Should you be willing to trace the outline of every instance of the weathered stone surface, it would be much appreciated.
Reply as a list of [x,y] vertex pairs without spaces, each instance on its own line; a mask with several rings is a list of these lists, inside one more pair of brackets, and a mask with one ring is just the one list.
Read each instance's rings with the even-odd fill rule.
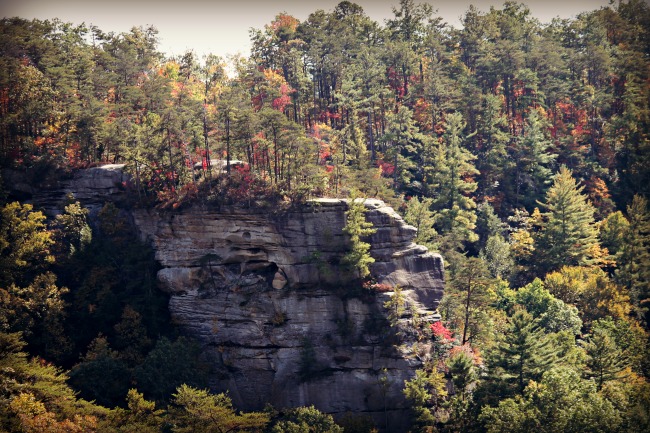
[[41,209],[51,216],[60,213],[66,200],[67,195],[71,194],[92,211],[97,211],[107,201],[113,201],[123,195],[124,185],[128,177],[123,171],[124,164],[110,164],[77,171],[70,177],[51,184],[42,185],[40,179],[34,179],[35,174],[16,170],[3,170],[2,174],[5,185],[9,188],[11,193],[22,200],[34,203],[37,209]]
[[287,285],[288,281],[286,277],[283,272],[279,270],[275,274],[272,283],[272,287],[275,289],[282,289]]
[[[134,219],[144,238],[152,242],[163,269],[159,273],[160,286],[171,294],[170,309],[174,321],[203,344],[206,357],[217,370],[211,385],[218,390],[228,389],[238,407],[245,409],[262,409],[268,402],[277,407],[315,404],[318,409],[334,414],[348,411],[370,413],[383,421],[384,412],[405,408],[402,390],[405,382],[422,361],[407,350],[397,350],[394,342],[408,348],[415,340],[414,326],[403,326],[399,340],[385,320],[384,302],[390,298],[391,292],[351,297],[347,295],[349,280],[337,264],[348,246],[343,231],[347,201],[321,198],[302,208],[279,216],[233,208],[217,212],[193,208],[175,214],[141,210],[134,212]],[[400,322],[410,324],[410,310],[415,309],[423,322],[438,320],[436,310],[444,286],[442,258],[413,243],[415,229],[407,225],[395,211],[378,200],[366,200],[367,218],[378,231],[370,237],[371,255],[376,259],[370,270],[377,283],[403,287],[407,302],[406,312]],[[382,390],[379,379],[383,373],[388,377],[387,388]]]
[[[280,217],[271,217],[262,213],[253,213],[234,208],[224,212],[214,212],[195,208],[179,213],[161,214],[157,211],[139,211],[135,213],[136,222],[144,237],[153,240],[156,250],[156,257],[164,267],[199,267],[202,261],[210,260],[217,264],[240,264],[247,269],[273,263],[292,288],[309,287],[321,284],[336,284],[341,282],[341,269],[335,265],[346,249],[346,238],[342,231],[347,205],[343,199],[319,199],[300,211],[289,212]],[[415,228],[406,224],[396,212],[379,200],[365,201],[368,209],[366,216],[377,230],[369,239],[371,246],[370,254],[377,260],[370,269],[377,282],[414,290],[427,308],[435,309],[442,294],[443,284],[442,258],[438,255],[430,253],[424,247],[414,244]]]
[[[203,346],[205,359],[213,366],[212,387],[219,391],[228,390],[238,408],[245,410],[262,409],[268,402],[279,408],[312,404],[322,411],[339,414],[349,411],[371,414],[382,427],[388,418],[391,431],[402,431],[405,403],[402,391],[405,382],[423,362],[410,348],[417,342],[418,350],[426,353],[427,345],[418,339],[411,312],[417,310],[421,329],[439,318],[436,312],[444,287],[442,258],[413,243],[416,229],[407,225],[395,211],[378,200],[365,200],[366,217],[378,231],[370,237],[371,254],[376,260],[370,271],[376,282],[403,288],[407,305],[397,327],[389,327],[383,305],[393,293],[357,293],[351,297],[349,279],[338,264],[348,245],[343,232],[347,202],[339,199],[319,199],[300,209],[278,215],[236,208],[227,208],[217,212],[196,207],[174,213],[140,210],[132,211],[132,217],[143,239],[151,240],[162,268],[158,274],[159,286],[171,295],[169,306],[173,320],[188,334],[197,339]],[[119,165],[83,170],[44,193],[24,190],[30,186],[15,179],[22,192],[50,214],[58,213],[67,193],[72,193],[86,206],[97,211],[105,201],[120,199],[122,183],[127,180]]]

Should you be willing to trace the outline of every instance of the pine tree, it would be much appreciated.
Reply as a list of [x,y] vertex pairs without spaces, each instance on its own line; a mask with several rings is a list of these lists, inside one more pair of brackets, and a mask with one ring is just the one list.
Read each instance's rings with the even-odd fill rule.
[[584,186],[579,187],[568,168],[563,165],[554,179],[554,183],[547,193],[545,203],[539,203],[547,210],[543,215],[545,220],[542,225],[542,229],[536,240],[536,249],[540,254],[538,266],[543,273],[558,269],[564,265],[574,266],[594,264],[597,260],[599,249],[596,227],[594,223],[594,208],[582,192]]
[[211,394],[208,390],[199,389],[183,384],[178,387],[173,397],[176,407],[173,413],[176,422],[173,429],[174,433],[190,433],[246,431],[262,431],[269,422],[269,414],[261,412],[237,413],[229,396],[223,393],[219,394]]
[[[26,344],[21,338],[20,333],[10,333],[0,332],[0,431],[7,432],[19,431],[42,432],[44,423],[39,426],[37,421],[46,421],[51,425],[56,423],[55,417],[59,419],[70,417],[74,414],[97,413],[99,408],[92,403],[84,400],[77,400],[75,391],[68,384],[68,376],[61,370],[50,363],[39,358],[31,359],[25,351]],[[58,430],[54,428],[50,431],[93,431],[79,426],[74,428],[69,428]],[[25,405],[21,404],[21,400],[33,407],[38,406],[40,411],[26,410]],[[75,417],[74,422],[82,421],[82,416]],[[45,414],[50,419],[43,419]],[[19,420],[23,428],[19,428]],[[65,419],[62,424],[69,422]]]
[[409,380],[404,382],[403,394],[411,404],[411,410],[413,411],[414,425],[422,429],[416,431],[428,431],[436,421],[436,413],[435,409],[442,397],[446,397],[447,393],[445,386],[445,379],[443,374],[434,367],[431,369],[420,369],[415,371],[415,376]]
[[39,211],[33,211],[33,206],[29,204],[21,205],[18,201],[4,205],[0,210],[0,287],[4,288],[13,283],[20,285],[29,284],[33,278],[49,264],[54,263],[54,256],[49,252],[54,243],[51,232],[47,230],[45,222],[46,217]]
[[543,119],[537,110],[531,110],[526,118],[525,129],[512,153],[515,161],[515,168],[513,172],[515,178],[513,182],[515,186],[515,200],[517,205],[524,204],[529,209],[542,194],[551,177],[551,166],[556,157],[548,151],[553,143],[546,137]]
[[71,256],[77,251],[81,250],[92,241],[92,232],[88,222],[88,209],[81,206],[79,202],[74,202],[66,206],[63,214],[56,216],[56,221],[60,228],[65,241],[69,244],[69,252]]
[[594,326],[591,333],[581,344],[587,355],[586,370],[587,377],[592,378],[596,381],[597,389],[601,390],[605,382],[616,379],[618,375],[624,368],[621,351],[617,346],[613,338],[605,328]]
[[504,174],[510,167],[506,147],[510,139],[507,117],[502,112],[502,102],[500,97],[488,93],[484,98],[481,114],[478,121],[478,132],[477,139],[479,143],[477,155],[477,168],[480,172],[479,185],[481,196],[492,196],[507,185],[501,185],[504,181]]
[[344,429],[335,422],[332,415],[319,412],[313,405],[308,407],[299,407],[281,411],[280,420],[276,420],[272,430],[266,430],[276,433],[284,433],[302,431],[324,432],[333,433],[343,433]]
[[474,201],[469,195],[476,190],[477,184],[471,178],[479,173],[472,162],[476,157],[463,147],[465,123],[460,113],[454,113],[447,116],[446,123],[446,129],[441,141],[426,151],[424,170],[429,191],[428,195],[434,198],[433,205],[433,210],[437,212],[437,223],[436,228],[442,237],[443,250],[462,249],[464,242],[474,242],[478,238],[474,232],[476,220],[475,210],[476,205]]
[[461,344],[463,345],[475,339],[479,333],[482,327],[480,324],[483,311],[486,308],[489,301],[488,296],[488,291],[491,281],[490,274],[485,262],[482,259],[474,257],[467,258],[459,254],[452,268],[451,267],[450,285],[449,289],[450,295],[457,296],[462,304],[462,311],[460,315],[462,319],[462,335]]
[[129,433],[133,432],[144,433],[157,433],[161,431],[164,421],[164,411],[156,408],[155,402],[146,400],[143,394],[139,393],[136,389],[130,389],[127,394],[126,399],[126,408],[116,407],[109,415],[110,423],[116,433]]
[[135,369],[134,374],[139,390],[159,402],[166,401],[176,388],[182,384],[199,387],[204,386],[206,380],[204,367],[199,359],[200,349],[194,341],[181,337],[173,341],[163,337],[157,341],[155,346],[147,355],[143,363]]
[[385,301],[383,305],[387,312],[387,318],[392,327],[397,327],[400,319],[404,314],[406,310],[406,300],[401,287],[396,286],[389,300]]
[[650,215],[646,199],[639,195],[635,195],[632,202],[627,208],[629,224],[624,230],[624,241],[617,257],[617,261],[619,268],[616,275],[620,283],[628,289],[638,314],[645,322],[647,328],[650,323]]
[[452,356],[447,360],[446,364],[449,370],[456,394],[460,394],[461,398],[464,399],[467,393],[468,387],[477,380],[477,375],[472,357],[467,353],[463,351],[459,351],[456,355]]
[[434,228],[435,221],[433,212],[430,210],[433,200],[425,197],[421,200],[416,196],[415,196],[408,200],[404,219],[407,223],[413,225],[417,230],[416,236],[414,241],[418,244],[433,248],[433,241],[437,235],[437,233]]
[[638,425],[629,430],[621,430],[621,410],[603,393],[599,393],[591,381],[580,378],[579,373],[569,367],[557,366],[545,373],[541,382],[532,384],[526,389],[524,395],[501,400],[497,407],[484,407],[481,412],[480,419],[484,424],[488,433],[513,433],[530,432],[545,433],[568,432],[583,433],[627,431],[631,432],[646,431]]
[[508,321],[508,327],[493,351],[488,358],[488,367],[493,380],[500,382],[517,393],[522,394],[530,380],[539,380],[544,372],[548,370],[555,362],[557,350],[552,344],[553,343],[525,309],[518,309]]
[[350,251],[342,258],[342,263],[351,269],[358,272],[359,277],[364,278],[370,274],[369,266],[376,261],[369,255],[370,244],[361,240],[363,238],[369,236],[377,231],[372,228],[372,223],[367,222],[365,219],[366,208],[363,199],[357,199],[354,193],[348,203],[348,211],[346,211],[346,224],[342,231],[349,236],[350,242]]
[[489,238],[497,235],[506,236],[508,227],[508,225],[503,222],[495,212],[494,207],[489,202],[485,201],[477,205],[477,211],[476,209],[477,218],[475,231],[479,238],[477,243],[474,246],[477,251],[483,249],[486,245]]
[[106,337],[99,335],[90,345],[86,354],[81,361],[71,370],[69,383],[79,391],[81,397],[90,401],[94,401],[104,406],[109,407],[115,406],[121,402],[129,389],[131,377],[131,372],[126,363],[119,359],[117,352],[110,347]]
[[[413,114],[411,110],[404,106],[400,106],[397,112],[388,116],[387,123],[386,132],[382,139],[387,147],[386,155],[390,157],[394,166],[393,178],[395,189],[408,187],[412,179],[421,171],[416,162],[418,157],[422,152],[421,150],[424,142],[428,139],[425,135],[421,133],[413,118]],[[421,178],[420,174],[417,178]]]

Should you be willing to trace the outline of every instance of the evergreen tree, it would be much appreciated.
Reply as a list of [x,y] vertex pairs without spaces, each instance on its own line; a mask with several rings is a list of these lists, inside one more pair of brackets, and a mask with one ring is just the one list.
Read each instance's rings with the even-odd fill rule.
[[538,432],[543,433],[566,432],[586,433],[619,431],[622,419],[617,407],[602,394],[597,392],[593,383],[580,378],[577,372],[566,367],[556,367],[543,375],[540,383],[531,383],[525,391],[523,397],[510,398],[502,400],[497,407],[483,407],[480,417],[489,433],[503,433]]
[[551,142],[545,135],[543,119],[537,110],[531,110],[526,118],[526,123],[523,135],[519,136],[516,145],[512,150],[512,155],[515,162],[513,174],[516,178],[511,182],[515,187],[514,195],[516,208],[523,205],[529,210],[533,207],[536,200],[540,199],[552,176],[551,166],[556,156],[550,152]]
[[647,200],[641,196],[635,195],[633,201],[627,208],[629,224],[626,229],[623,236],[624,242],[617,256],[617,261],[619,268],[617,272],[617,278],[629,291],[637,311],[638,316],[645,322],[647,329],[650,322],[650,213],[648,209]]
[[56,216],[56,221],[61,229],[64,239],[70,246],[69,254],[71,255],[87,246],[92,241],[92,232],[88,222],[88,209],[81,207],[80,202],[74,202],[64,207],[64,213]]
[[178,433],[238,432],[259,432],[263,430],[270,420],[268,414],[262,412],[238,413],[233,406],[231,399],[225,394],[212,394],[205,390],[199,389],[183,384],[178,387],[173,395],[173,401],[174,405],[173,414],[175,421],[172,431]]
[[447,116],[446,127],[442,140],[425,152],[425,173],[428,193],[433,199],[433,209],[436,213],[436,228],[441,237],[442,249],[444,251],[463,248],[465,242],[473,242],[478,239],[474,231],[476,220],[475,208],[476,204],[469,194],[476,190],[477,184],[472,179],[478,172],[472,162],[476,157],[463,147],[464,138],[463,131],[466,125],[460,113],[454,113]]
[[124,361],[130,366],[134,366],[140,364],[144,360],[144,356],[151,347],[151,341],[147,335],[147,331],[142,322],[142,316],[128,304],[123,311],[121,321],[114,326],[115,334],[115,347],[119,352],[119,358]]
[[131,372],[125,362],[118,358],[118,353],[111,349],[106,338],[100,335],[90,344],[87,352],[79,364],[74,366],[70,373],[70,382],[80,393],[83,398],[97,403],[107,407],[114,407],[121,403],[128,391],[131,377]]
[[452,47],[448,43],[449,29],[446,24],[441,22],[441,18],[437,18],[430,23],[426,40],[423,47],[425,51],[424,73],[422,87],[422,99],[418,103],[424,105],[427,110],[418,120],[425,130],[433,132],[439,131],[443,124],[446,114],[452,112],[459,102],[464,88],[456,85],[457,75],[450,72],[455,54]]
[[163,336],[157,342],[155,346],[147,355],[143,363],[135,369],[134,374],[138,387],[144,393],[159,402],[167,402],[174,390],[182,384],[189,386],[203,386],[206,380],[205,375],[205,368],[201,364],[199,357],[200,351],[196,343],[183,337],[179,337],[173,342]]
[[433,200],[424,196],[421,201],[417,196],[413,196],[407,203],[404,219],[407,223],[413,225],[417,230],[414,242],[428,247],[434,249],[433,242],[437,234],[434,228],[435,221],[433,212],[430,210]]
[[165,422],[163,410],[156,409],[155,402],[146,400],[143,395],[134,389],[130,389],[127,394],[126,399],[126,408],[117,407],[108,415],[108,423],[116,433],[156,433],[160,432]]
[[396,190],[407,189],[412,180],[421,179],[420,167],[416,164],[424,142],[429,139],[421,133],[413,118],[413,114],[411,110],[404,106],[400,106],[395,114],[390,114],[387,118],[386,134],[381,138],[386,148],[386,154],[392,162],[394,166],[393,176],[394,182],[393,186]]
[[538,266],[542,273],[558,269],[563,265],[583,265],[592,264],[597,261],[599,249],[596,227],[594,223],[594,209],[582,193],[583,186],[579,187],[568,168],[563,165],[554,179],[554,183],[547,193],[545,203],[540,203],[546,210],[542,230],[536,240],[536,249],[540,254]]
[[502,99],[495,95],[489,94],[484,96],[482,107],[483,109],[478,122],[478,133],[476,138],[478,142],[477,161],[476,166],[480,173],[479,180],[480,196],[496,196],[500,190],[509,187],[503,176],[511,169],[506,147],[510,139],[507,117],[502,113]]
[[604,383],[608,381],[616,379],[619,373],[624,369],[624,365],[621,352],[609,332],[604,328],[596,326],[592,328],[592,332],[581,344],[587,355],[587,360],[586,365],[587,369],[586,376],[595,380],[598,391],[602,389]]
[[349,236],[350,247],[350,251],[346,253],[341,262],[359,275],[360,278],[364,278],[370,274],[369,266],[376,261],[369,255],[370,244],[361,240],[376,232],[372,227],[372,223],[367,222],[365,219],[366,208],[363,199],[358,199],[354,193],[348,202],[348,209],[346,212],[346,224],[342,231]]
[[477,224],[476,232],[478,235],[479,239],[476,245],[480,257],[483,258],[494,277],[505,278],[513,271],[514,263],[510,245],[505,239],[507,224],[503,223],[495,213],[492,205],[486,201],[477,206]]
[[0,332],[23,332],[34,352],[58,360],[69,347],[69,341],[63,332],[62,321],[65,315],[63,298],[69,289],[57,285],[57,277],[50,266],[54,264],[55,237],[47,228],[44,214],[33,211],[32,205],[13,202],[0,208]]
[[557,349],[553,346],[552,342],[529,313],[523,309],[518,309],[508,320],[508,325],[503,335],[499,337],[496,346],[488,356],[487,363],[492,380],[505,386],[506,391],[522,394],[527,384],[532,380],[538,381],[544,372],[548,370],[556,361]]
[[484,201],[478,204],[476,212],[477,216],[476,227],[476,233],[479,238],[475,246],[476,250],[479,250],[485,247],[488,238],[498,234],[503,236],[507,234],[507,224],[503,223],[499,217],[495,212],[493,205],[486,201]]
[[[84,400],[77,400],[75,391],[67,384],[67,375],[57,367],[38,358],[30,359],[25,350],[26,345],[18,333],[8,333],[0,332],[0,430],[10,432],[29,431],[34,433],[44,431],[42,425],[56,425],[57,419],[62,421],[61,427],[65,426],[65,421],[70,418],[74,421],[82,421],[89,414],[96,413],[101,414],[104,410]],[[65,430],[52,429],[53,432],[64,431],[88,431],[81,428]],[[46,421],[39,426],[38,421]],[[36,407],[37,411],[28,409]]]
[[468,258],[458,254],[455,263],[451,270],[449,294],[458,297],[462,310],[460,313],[462,334],[461,345],[474,341],[480,333],[482,328],[481,323],[483,318],[483,313],[489,302],[489,289],[491,282],[490,274],[484,261],[479,258],[472,257]]
[[395,18],[387,21],[387,29],[390,35],[390,41],[387,45],[388,63],[396,77],[394,86],[396,93],[397,101],[409,96],[412,77],[418,68],[422,76],[421,52],[423,39],[426,33],[426,22],[430,21],[433,10],[428,3],[415,4],[413,0],[400,0],[400,8],[392,7]]
[[50,253],[54,242],[52,234],[45,225],[45,216],[42,212],[34,211],[31,204],[21,205],[18,201],[4,205],[0,210],[0,287],[4,288],[13,283],[20,285],[28,284],[38,273],[43,271],[48,264],[54,263],[54,256]]
[[446,364],[454,386],[455,393],[461,396],[462,400],[466,398],[468,392],[468,388],[476,381],[478,377],[472,357],[464,351],[460,351],[456,355],[452,356],[447,360]]
[[[650,319],[650,219],[647,202],[650,183],[650,67],[650,9],[644,0],[631,0],[542,25],[526,6],[511,1],[482,13],[472,5],[462,18],[463,29],[448,27],[427,4],[401,0],[383,25],[370,19],[360,6],[344,0],[330,12],[316,10],[304,22],[283,13],[252,36],[251,58],[234,58],[235,78],[226,78],[223,61],[208,55],[202,67],[192,51],[165,60],[157,50],[157,29],[136,27],[120,35],[65,22],[3,18],[0,22],[0,163],[8,193],[0,192],[0,332],[22,331],[30,352],[47,358],[29,361],[16,334],[0,334],[0,431],[60,431],[261,430],[261,424],[246,424],[227,399],[189,390],[166,417],[133,389],[127,396],[127,409],[105,410],[76,399],[65,383],[67,376],[46,362],[57,361],[73,367],[70,380],[82,395],[108,405],[123,404],[126,391],[135,381],[147,395],[164,401],[182,381],[199,386],[195,347],[154,337],[169,334],[168,298],[155,288],[156,267],[151,250],[133,243],[116,207],[102,211],[91,239],[86,210],[71,202],[49,230],[44,216],[27,205],[2,200],[28,197],[23,177],[33,192],[90,163],[125,163],[142,207],[158,202],[175,208],[180,199],[206,191],[211,199],[239,200],[277,191],[293,203],[313,194],[343,194],[354,185],[367,195],[393,199],[395,192],[415,197],[407,202],[405,220],[418,228],[416,241],[442,251],[449,264],[449,283],[440,310],[459,336],[489,354],[487,366],[498,377],[472,386],[471,358],[453,354],[447,365],[458,394],[440,408],[444,379],[438,371],[417,374],[406,387],[422,428],[452,431],[648,431],[647,330]],[[345,224],[351,248],[343,260],[353,278],[367,275],[372,263],[366,238],[372,231],[353,199]],[[306,408],[286,411],[274,427],[276,431],[337,430],[330,418]],[[233,172],[226,183],[195,176],[192,164],[212,157],[247,160],[250,171]],[[547,338],[561,346],[562,362],[575,370],[547,369],[553,350]],[[404,295],[398,287],[388,306],[394,323],[403,313]],[[493,392],[481,426],[475,426],[485,390]],[[530,311],[530,329],[516,325],[517,307]],[[583,190],[564,166],[553,179],[555,164],[566,164],[585,185]],[[510,237],[497,216],[513,215]],[[508,278],[519,290],[510,290],[504,281],[488,284],[492,277]],[[589,333],[577,347],[574,337],[584,330]],[[85,358],[79,355],[101,331]],[[323,369],[318,365],[304,370],[311,375]],[[514,388],[523,394],[503,400]],[[444,427],[440,414],[446,411],[450,420]],[[543,214],[532,208],[541,200]]]
[[435,409],[441,402],[442,398],[446,396],[447,392],[444,385],[444,375],[435,368],[430,370],[426,369],[420,369],[415,371],[414,377],[404,383],[405,386],[403,390],[404,395],[411,404],[411,408],[413,415],[414,426],[426,431],[434,425],[436,421],[436,413]]
[[283,411],[280,419],[276,421],[270,433],[285,433],[302,432],[325,433],[343,433],[343,428],[336,424],[332,416],[319,411],[313,406],[305,407],[294,408],[287,411]]

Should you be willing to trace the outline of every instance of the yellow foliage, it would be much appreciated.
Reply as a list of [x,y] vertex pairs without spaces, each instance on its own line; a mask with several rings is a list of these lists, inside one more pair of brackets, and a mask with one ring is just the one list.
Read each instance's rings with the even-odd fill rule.
[[180,70],[180,65],[175,61],[168,61],[164,66],[164,76],[165,76],[173,80],[179,79],[178,78]]
[[589,268],[583,267],[571,267],[565,266],[558,271],[547,274],[545,278],[544,284],[551,294],[567,303],[575,304],[586,290],[587,282],[589,279]]
[[545,286],[553,295],[567,303],[576,305],[581,314],[583,321],[588,322],[609,316],[622,319],[630,313],[630,307],[629,296],[623,288],[614,283],[604,271],[598,267],[565,266],[558,271],[547,274],[544,282]]
[[592,257],[593,263],[594,265],[610,267],[617,265],[615,261],[609,253],[608,249],[604,247],[597,243],[594,243],[590,248],[588,252],[589,256]]
[[278,87],[283,84],[287,84],[283,76],[271,69],[266,68],[268,69],[264,69],[263,73],[265,79],[270,85]]
[[530,217],[531,223],[534,227],[539,227],[543,226],[544,221],[542,220],[544,219],[542,214],[539,209],[539,208],[536,207]]
[[427,380],[429,384],[434,392],[437,398],[441,398],[447,396],[447,392],[446,387],[447,381],[444,373],[436,368],[433,368],[428,375]]
[[74,415],[73,420],[67,418],[58,422],[54,413],[47,411],[44,404],[36,399],[32,394],[26,393],[22,393],[12,399],[9,406],[12,411],[18,416],[22,430],[26,433],[92,433],[96,431],[97,427],[97,421],[95,417],[89,416]]
[[519,230],[511,233],[510,238],[511,245],[510,246],[512,252],[516,258],[520,259],[525,259],[531,256],[535,250],[534,245],[534,240],[531,235],[527,230]]

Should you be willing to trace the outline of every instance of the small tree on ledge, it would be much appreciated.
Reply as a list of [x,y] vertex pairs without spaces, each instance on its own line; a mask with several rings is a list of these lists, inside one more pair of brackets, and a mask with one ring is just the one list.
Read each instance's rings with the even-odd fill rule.
[[376,261],[369,255],[370,244],[361,240],[363,238],[371,235],[376,232],[372,224],[365,220],[365,215],[366,209],[364,204],[365,200],[358,199],[357,194],[352,192],[346,214],[346,223],[342,231],[350,237],[350,251],[343,256],[342,263],[351,270],[357,270],[361,278],[365,278],[370,274],[369,265]]

